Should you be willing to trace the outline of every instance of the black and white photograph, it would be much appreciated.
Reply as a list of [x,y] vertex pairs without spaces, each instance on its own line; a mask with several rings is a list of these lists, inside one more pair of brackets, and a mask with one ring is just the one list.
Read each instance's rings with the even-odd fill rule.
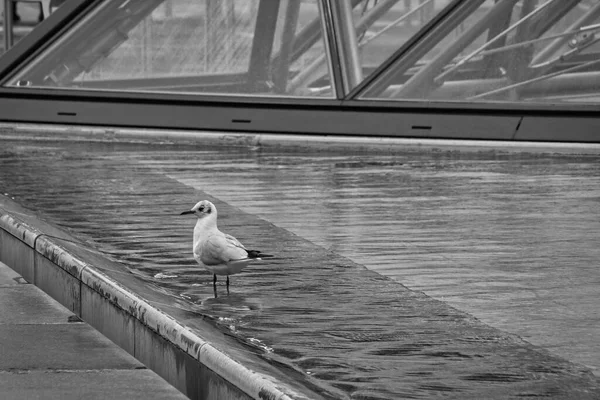
[[500,400],[511,399],[600,400],[600,0],[0,0],[0,400],[385,400],[408,399]]

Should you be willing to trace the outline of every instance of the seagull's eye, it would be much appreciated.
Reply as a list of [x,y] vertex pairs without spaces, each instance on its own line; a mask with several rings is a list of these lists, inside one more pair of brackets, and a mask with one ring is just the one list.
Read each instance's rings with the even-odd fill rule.
[[197,209],[201,212],[204,210],[204,206],[201,206]]

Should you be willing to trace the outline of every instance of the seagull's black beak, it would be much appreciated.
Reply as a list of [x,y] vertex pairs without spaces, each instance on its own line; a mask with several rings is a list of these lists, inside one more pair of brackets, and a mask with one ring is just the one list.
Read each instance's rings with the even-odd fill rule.
[[194,211],[190,210],[186,211],[185,211],[180,214],[181,215],[195,214],[194,213]]

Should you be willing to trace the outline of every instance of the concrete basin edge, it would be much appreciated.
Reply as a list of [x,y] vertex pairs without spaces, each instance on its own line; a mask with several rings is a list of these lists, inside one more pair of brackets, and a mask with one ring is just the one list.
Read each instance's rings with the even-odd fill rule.
[[[271,399],[276,400],[308,399],[305,395],[298,393],[272,377],[268,377],[251,370],[218,349],[172,317],[150,304],[142,297],[131,291],[84,260],[79,259],[58,243],[61,240],[68,240],[67,235],[60,237],[50,236],[32,224],[30,215],[27,222],[18,216],[21,213],[10,210],[10,202],[5,199],[0,204],[0,260],[19,273],[28,281],[41,288],[72,311],[79,317],[89,323],[83,310],[90,307],[84,303],[88,297],[84,295],[82,290],[91,290],[113,307],[142,324],[162,340],[182,351],[252,399]],[[36,257],[42,257],[59,268],[59,278],[66,283],[66,287],[53,287],[47,290],[49,285],[54,286],[45,279],[46,272],[39,272],[39,267],[47,268],[46,265],[33,266],[33,272],[29,271],[28,260],[35,262]],[[92,323],[94,327],[114,341],[102,328]],[[124,348],[136,357],[135,350]],[[16,261],[21,259],[26,261],[20,264]],[[175,382],[170,382],[181,390]]]

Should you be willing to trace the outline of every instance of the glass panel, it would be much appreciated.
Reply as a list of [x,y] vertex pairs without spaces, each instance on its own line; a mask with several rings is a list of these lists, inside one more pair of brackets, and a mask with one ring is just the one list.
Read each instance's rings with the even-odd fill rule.
[[305,66],[327,53],[323,39],[319,5],[316,0],[108,0],[101,3],[91,14],[10,80],[7,85],[35,87],[72,88],[106,90],[280,96],[318,96],[333,97],[330,62],[324,62],[324,68],[307,75],[299,84],[296,79]]
[[368,76],[394,52],[403,45],[435,16],[449,4],[451,0],[408,0],[392,1],[362,0],[353,10],[353,15],[358,42],[360,61],[363,77]]
[[[55,9],[59,4],[54,5],[53,2],[57,2],[57,0],[21,0],[19,1],[13,0],[8,3],[9,7],[6,16],[4,11],[5,0],[0,0],[0,54],[4,53],[9,48],[16,43],[33,30],[33,28],[47,16],[51,10],[50,8]],[[5,17],[10,19],[11,34],[7,40],[5,33],[6,31],[5,25],[6,21]]]
[[411,53],[419,55],[415,60],[398,60],[364,91],[361,97],[375,99],[464,101],[473,102],[577,102],[600,103],[600,3],[596,0],[475,0],[461,3],[454,15],[436,26],[430,37],[438,37],[442,40],[423,40],[411,49]]

